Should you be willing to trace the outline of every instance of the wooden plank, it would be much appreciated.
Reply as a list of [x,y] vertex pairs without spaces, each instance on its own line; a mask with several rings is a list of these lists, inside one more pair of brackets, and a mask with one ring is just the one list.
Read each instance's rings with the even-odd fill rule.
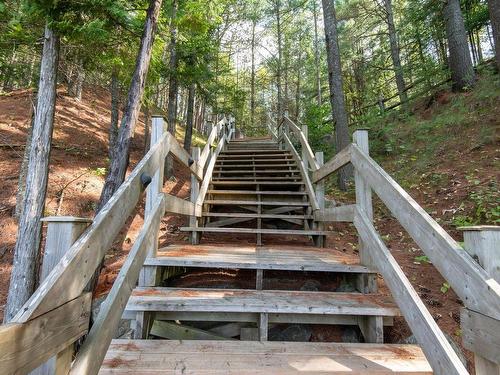
[[232,195],[230,194],[241,195],[281,195],[279,196],[286,195],[298,195],[302,196],[307,194],[306,192],[300,191],[265,191],[245,190],[209,190],[208,193],[213,194],[219,195],[220,194],[225,194]]
[[254,246],[202,245],[195,246],[184,245],[171,245],[158,251],[157,258],[147,258],[145,265],[157,266],[202,267],[225,268],[264,269],[337,272],[356,273],[371,273],[369,269],[359,264],[359,259],[355,256],[346,254],[340,251],[333,249],[318,248],[295,246],[264,246],[260,247]]
[[308,162],[311,167],[313,171],[318,169],[319,165],[310,146],[308,142],[307,137],[302,130],[287,117],[285,115],[285,119],[291,127],[290,127],[294,132],[297,136],[301,144],[302,150],[303,150],[302,155],[306,157]]
[[111,198],[95,217],[93,223],[73,245],[16,316],[14,320],[18,322],[24,322],[53,309],[79,296],[89,281],[120,230],[133,211],[144,189],[140,180],[143,173],[152,176],[168,153],[172,136],[167,132],[163,137],[145,156]]
[[[198,197],[200,185],[195,176],[191,175],[190,200],[192,203],[190,220],[189,225],[193,227],[198,227],[198,220],[196,216],[195,207],[196,202]],[[194,161],[199,161],[200,155],[200,147],[192,147],[192,157]],[[199,244],[199,234],[196,232],[192,232],[190,238],[192,244]]]
[[254,172],[260,175],[267,174],[273,174],[277,175],[282,174],[294,174],[299,173],[299,170],[295,169],[291,169],[283,170],[285,169],[273,170],[236,170],[236,171],[224,169],[225,170],[216,170],[212,173],[220,175],[226,175],[249,174],[253,174]]
[[210,149],[218,134],[217,127],[214,127],[211,132],[204,147],[199,160],[199,165],[203,168],[204,168],[209,156],[210,150]]
[[236,233],[245,233],[254,234],[258,233],[265,234],[293,235],[323,235],[332,234],[333,232],[314,230],[299,230],[277,229],[266,229],[244,228],[236,228],[232,227],[228,228],[210,227],[181,227],[179,231],[197,231],[201,232]]
[[271,181],[267,180],[255,181],[227,180],[213,180],[212,183],[214,185],[230,185],[234,186],[249,185],[270,185],[268,186],[275,185],[281,185],[279,186],[288,185],[293,185],[297,186],[300,185],[304,185],[304,182],[300,181]]
[[288,137],[285,134],[284,137],[285,141],[288,147],[295,159],[299,167],[301,174],[303,180],[308,194],[311,205],[313,210],[319,210],[319,205],[317,201],[313,187],[309,177],[308,171],[304,170],[299,156],[293,145]]
[[196,215],[195,210],[195,204],[190,201],[165,193],[165,212],[173,213],[182,215],[191,216],[195,216],[200,217],[202,214]]
[[290,181],[297,181],[302,179],[302,177],[301,176],[297,174],[296,176],[289,176],[275,177],[271,176],[243,177],[226,177],[222,176],[222,177],[217,176],[216,178],[213,178],[213,181],[217,181],[222,180],[228,181],[232,180],[237,181],[247,180],[251,181],[255,181],[259,182],[263,180],[265,181],[274,180],[278,180],[282,182],[282,184],[287,182]]
[[268,340],[268,314],[266,313],[260,313],[259,316],[259,339],[262,343],[263,342]]
[[461,315],[462,341],[465,348],[479,354],[486,359],[500,365],[500,321],[484,315],[465,308],[462,308]]
[[370,343],[384,343],[384,335],[383,328],[384,326],[383,317],[377,316],[369,316],[367,317],[358,317],[358,324],[365,340],[365,342]]
[[100,374],[175,374],[181,372],[196,374],[258,374],[277,375],[300,374],[324,374],[391,375],[395,374],[428,375],[434,374],[420,348],[414,345],[323,343],[236,341],[196,341],[146,340],[142,341],[124,340],[114,340],[107,355]]
[[451,285],[453,289],[469,308],[500,320],[500,284],[489,276],[487,272],[474,262],[458,243],[405,191],[372,159],[361,151],[356,145],[351,145],[352,163],[397,219],[428,257],[439,272]]
[[123,312],[128,299],[139,277],[139,274],[147,254],[147,250],[153,241],[157,241],[157,225],[165,211],[165,196],[160,196],[155,205],[156,209],[145,222],[116,279],[111,290],[106,298],[106,302],[102,304],[99,314],[95,320],[87,337],[77,355],[72,367],[71,374],[83,374],[88,375],[97,374],[104,358],[108,347],[118,327]]
[[166,339],[175,340],[231,340],[231,339],[214,333],[185,325],[170,322],[155,320],[152,326],[151,331],[152,335]]
[[327,314],[382,316],[399,316],[399,310],[388,296],[373,294],[318,292],[267,290],[231,289],[203,289],[163,288],[159,287],[153,288],[139,288],[134,289],[127,305],[127,310],[136,311],[178,311],[235,312],[278,313]]
[[331,159],[317,170],[313,171],[311,179],[313,183],[316,183],[327,177],[351,161],[351,146],[348,146],[338,153]]
[[281,206],[310,206],[309,202],[288,200],[286,201],[261,201],[239,200],[224,200],[220,199],[216,200],[209,199],[211,200],[205,200],[204,204],[205,203],[215,205],[258,205]]
[[356,206],[354,205],[344,205],[342,206],[333,207],[331,208],[321,209],[314,212],[314,221],[331,222],[352,222],[354,219],[355,210]]
[[422,347],[435,373],[439,375],[452,375],[456,374],[467,375],[468,373],[464,366],[420,298],[390,252],[377,234],[375,229],[365,213],[359,210],[355,214],[354,223],[359,235],[369,248],[372,254],[372,258],[378,268],[405,318],[413,333]]
[[0,327],[0,374],[25,374],[36,368],[50,358],[66,348],[82,336],[87,333],[90,315],[91,293],[87,293],[49,312],[24,323],[10,323]]

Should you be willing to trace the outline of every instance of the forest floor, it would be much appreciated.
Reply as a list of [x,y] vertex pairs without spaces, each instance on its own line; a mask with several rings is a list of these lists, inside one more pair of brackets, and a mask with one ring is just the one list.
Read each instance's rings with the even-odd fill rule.
[[[457,240],[462,242],[462,233],[455,228],[468,224],[498,223],[500,210],[498,206],[499,156],[500,103],[499,76],[481,78],[475,90],[460,95],[444,90],[417,102],[411,115],[390,114],[373,126],[370,134],[372,139],[372,156]],[[62,88],[58,92],[58,99],[50,166],[46,216],[58,214],[85,217],[92,217],[103,184],[107,161],[107,137],[110,118],[110,98],[106,89],[86,88],[81,102],[67,96]],[[0,97],[0,271],[0,318],[2,318],[7,293],[17,227],[12,215],[14,209],[18,177],[30,115],[31,91],[19,91]],[[417,246],[377,199],[375,199],[375,222],[388,246],[440,327],[461,347],[460,310],[462,303]],[[140,206],[116,240],[106,256],[105,268],[100,279],[98,295],[105,294],[110,288],[134,241],[143,222],[143,206]],[[186,222],[186,218],[175,216],[164,216],[160,231],[160,244],[186,243],[187,235],[178,231]],[[335,224],[330,227],[337,233],[328,239],[328,246],[350,253],[356,253],[357,240],[351,225]],[[189,175],[186,169],[175,165],[176,178],[166,182],[164,191],[184,198],[189,195]],[[131,146],[131,170],[142,157],[144,148],[144,125],[142,116]],[[403,319],[399,318],[393,328],[387,330],[389,342],[396,342],[409,337],[410,331]],[[330,198],[342,203],[353,202],[353,192],[342,193],[329,186]],[[252,283],[251,277],[242,273],[210,274],[215,283],[217,278],[239,280]],[[277,278],[282,282],[272,287],[291,288],[303,281],[284,273]],[[184,285],[194,284],[207,274],[201,270],[197,273],[177,281]],[[239,244],[253,244],[254,238],[244,235],[233,235],[226,239]],[[319,327],[313,327],[312,340],[324,340],[324,331]],[[222,237],[206,235],[203,239],[203,243],[218,243]],[[320,278],[321,290],[339,282]],[[464,351],[470,369],[472,357],[471,353]],[[298,244],[291,236],[282,241]],[[382,291],[387,291],[381,282]]]

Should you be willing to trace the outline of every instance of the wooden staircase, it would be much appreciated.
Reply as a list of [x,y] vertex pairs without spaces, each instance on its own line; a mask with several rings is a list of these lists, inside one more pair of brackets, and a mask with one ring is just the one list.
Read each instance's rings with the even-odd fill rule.
[[279,236],[288,235],[313,237],[318,241],[317,237],[324,236],[329,233],[318,228],[313,221],[313,208],[307,191],[303,173],[298,165],[299,162],[290,151],[281,149],[277,142],[270,139],[242,139],[230,141],[225,149],[218,155],[207,195],[204,201],[201,225],[197,227],[182,227],[183,231],[206,233],[241,233],[256,234],[256,245],[262,245],[262,236]]
[[[309,246],[276,246],[282,236],[298,236],[315,238],[327,236],[328,232],[318,229],[303,174],[292,153],[281,149],[275,141],[243,139],[230,142],[217,158],[209,188],[205,198],[199,226],[183,227],[183,231],[198,233],[218,233],[218,245],[199,244],[191,245],[174,245],[158,250],[156,256],[147,258],[144,264],[145,269],[159,273],[174,267],[209,270],[230,269],[247,269],[255,272],[255,289],[187,288],[168,285],[168,279],[155,286],[135,287],[126,306],[125,317],[136,319],[136,340],[117,340],[112,343],[100,373],[177,373],[220,373],[253,372],[269,374],[309,372],[321,372],[338,374],[354,371],[365,374],[384,374],[395,373],[422,374],[433,373],[418,346],[384,344],[384,326],[393,325],[393,318],[401,313],[390,297],[377,293],[376,272],[360,263],[359,257],[331,249]],[[269,328],[277,324],[312,324],[346,326],[358,326],[366,343],[357,344],[301,342],[297,343],[268,341]],[[351,292],[287,290],[272,290],[267,287],[266,276],[267,271],[313,272],[330,273],[332,278],[338,276],[357,288]],[[256,236],[256,246],[242,246],[224,242],[224,235],[243,232]],[[212,331],[198,329],[200,322],[212,324]],[[271,234],[275,244],[262,246]],[[155,363],[154,358],[159,356],[169,365]],[[377,352],[382,353],[383,361],[377,361]],[[205,344],[188,339],[208,340]],[[157,338],[151,342],[137,339]]]
[[[49,224],[41,284],[10,323],[0,327],[0,374],[25,374],[40,367],[42,373],[82,375],[107,374],[407,374],[467,375],[466,369],[373,225],[372,193],[376,195],[426,255],[464,303],[461,327],[464,332],[464,346],[476,353],[476,363],[495,370],[500,361],[500,283],[474,261],[470,254],[488,251],[498,243],[492,237],[465,238],[472,244],[466,253],[369,155],[367,131],[355,130],[353,142],[324,164],[322,153],[313,154],[306,133],[284,115],[279,126],[268,125],[272,138],[234,140],[234,118],[224,118],[211,129],[204,150],[194,149],[190,155],[166,130],[162,117],[153,117],[151,149],[87,227],[87,220],[76,219],[72,224]],[[144,223],[104,303],[90,326],[91,294],[86,290],[90,279],[142,198],[146,191]],[[270,334],[276,325],[300,326],[306,324],[324,328],[354,326],[363,334],[360,342],[349,343],[337,338],[331,342],[295,342]],[[325,208],[324,180],[349,163],[354,167],[355,203]],[[162,192],[165,157],[172,156],[191,173],[191,198],[187,200]],[[325,222],[352,222],[359,239],[357,256],[325,247]],[[173,245],[158,249],[161,218],[167,213],[189,216],[189,226],[181,229],[191,235],[191,244]],[[394,324],[394,317],[403,316],[420,345],[389,344],[384,341],[384,328]],[[181,284],[186,270],[210,276],[216,274],[240,275],[237,285],[201,283]],[[123,318],[134,322],[134,339],[112,340]],[[315,288],[297,282],[304,279],[341,280],[348,288],[326,282]],[[250,237],[248,244],[230,242],[234,234]],[[290,282],[286,288],[274,281],[285,273]],[[377,291],[382,278],[391,296]],[[75,342],[83,342],[75,354]]]

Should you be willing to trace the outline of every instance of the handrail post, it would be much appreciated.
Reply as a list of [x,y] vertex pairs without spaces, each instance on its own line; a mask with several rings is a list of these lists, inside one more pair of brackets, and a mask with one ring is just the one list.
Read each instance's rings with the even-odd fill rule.
[[[325,194],[324,179],[315,184],[315,191],[316,197],[318,202],[319,210],[325,210]],[[315,246],[320,247],[325,247],[325,236],[320,235],[315,237]],[[324,152],[316,152],[315,157],[320,168],[324,163]],[[324,230],[324,222],[318,222],[316,226],[318,230]],[[307,174],[307,158],[305,158],[304,150],[302,151],[303,163],[305,160],[305,170]],[[305,135],[307,135],[307,126],[302,126],[305,127],[306,131]]]
[[[152,180],[147,189],[146,194],[146,201],[144,221],[154,213],[154,205],[163,188],[164,176],[164,170],[165,158],[160,163],[159,167],[152,178]],[[139,312],[136,314],[134,338],[146,338],[148,333],[150,313],[144,312]],[[162,137],[166,131],[163,116],[153,116],[152,119],[150,148],[154,146]],[[141,269],[138,282],[138,286],[155,286],[157,281],[158,272],[156,267],[152,266],[148,266]],[[154,231],[153,231],[155,238],[152,242],[152,246],[147,251],[147,258],[156,257],[158,249],[158,236],[161,220],[159,220]]]
[[[91,219],[82,218],[67,216],[53,216],[43,218],[42,221],[47,223],[47,231],[43,261],[41,269],[40,282],[46,278],[61,259],[92,221]],[[36,369],[31,372],[30,375],[55,374],[59,374],[68,373],[70,368],[73,354],[73,345],[70,345]]]
[[[194,205],[194,209],[196,212],[196,204],[198,197],[200,185],[196,175],[192,173],[191,176],[191,186],[190,197],[191,201]],[[193,147],[192,152],[192,158],[196,164],[199,160],[200,154],[200,147]],[[199,234],[196,230],[191,233],[191,244],[196,245],[199,243]],[[198,220],[194,211],[193,216],[190,216],[190,227],[198,227]]]
[[[500,374],[500,351],[498,350],[500,341],[500,321],[487,315],[483,315],[482,311],[477,312],[468,309],[467,301],[464,301],[465,306],[462,310],[461,317],[462,339],[465,348],[474,352],[475,371],[477,375],[496,375]],[[460,228],[464,231],[464,248],[489,274],[495,280],[500,283],[500,226],[473,226]],[[490,342],[491,338],[497,342]]]
[[[366,182],[357,170],[354,170],[356,203],[357,207],[365,213],[370,222],[373,222],[372,193],[370,186]],[[376,277],[372,274],[365,274],[358,277],[358,288],[361,292],[368,293],[377,291]],[[367,154],[369,154],[369,145],[368,130],[364,129],[359,129],[353,132],[353,141],[361,150]],[[360,238],[358,244],[360,260],[361,264],[369,267],[375,269],[375,265],[369,253],[369,249]]]

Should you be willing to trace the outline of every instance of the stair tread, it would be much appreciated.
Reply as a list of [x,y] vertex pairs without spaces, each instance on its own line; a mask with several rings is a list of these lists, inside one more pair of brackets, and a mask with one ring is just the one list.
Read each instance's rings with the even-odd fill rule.
[[310,206],[309,202],[299,201],[296,200],[292,201],[287,201],[283,200],[279,201],[262,201],[240,200],[226,200],[220,199],[212,200],[208,199],[203,202],[207,204],[220,205],[261,205],[284,206]]
[[431,375],[433,372],[420,347],[416,345],[398,344],[325,343],[311,342],[283,342],[269,341],[265,342],[228,340],[215,341],[173,340],[133,340],[115,339],[111,343],[100,370],[99,374],[176,374],[180,373],[193,374],[253,374],[258,375],[313,374],[330,374],[387,375],[392,374],[423,375]]
[[222,177],[212,178],[212,181],[237,180],[235,181],[242,180],[259,180],[266,181],[277,180],[281,181],[288,182],[288,180],[302,180],[301,174],[296,176],[286,176],[276,177],[268,176],[246,177],[228,177],[224,176]]
[[287,163],[265,164],[257,164],[253,165],[251,162],[244,164],[228,164],[224,162],[223,163],[217,162],[215,165],[216,168],[229,168],[227,167],[236,168],[251,168],[260,169],[266,167],[296,167],[296,163],[295,162],[291,163]]
[[386,316],[400,316],[399,310],[390,297],[378,294],[296,291],[243,289],[187,288],[152,287],[136,287],[132,292],[126,308],[129,311],[162,311],[221,312],[236,313],[240,312],[269,313],[327,314],[333,315]]
[[245,190],[208,190],[209,195],[210,194],[223,194],[246,195],[244,194],[253,195],[299,195],[304,196],[302,195],[307,195],[307,192],[303,191],[278,191],[280,190],[274,191],[271,190],[267,191]]
[[262,269],[332,272],[365,273],[373,273],[368,268],[359,264],[359,258],[353,255],[349,255],[334,249],[297,246],[245,246],[237,247],[233,245],[219,244],[217,245],[172,245],[159,249],[156,258],[147,258],[145,264],[155,266],[171,266],[229,268]]
[[266,229],[248,228],[226,227],[181,227],[179,230],[187,232],[211,232],[226,233],[230,232],[233,233],[266,234],[298,235],[324,235],[333,234],[334,232],[314,230],[301,230],[279,229]]
[[215,185],[271,185],[304,185],[304,181],[271,181],[267,180],[255,181],[247,181],[231,180],[227,180],[221,179],[219,180],[212,180],[211,183]]

